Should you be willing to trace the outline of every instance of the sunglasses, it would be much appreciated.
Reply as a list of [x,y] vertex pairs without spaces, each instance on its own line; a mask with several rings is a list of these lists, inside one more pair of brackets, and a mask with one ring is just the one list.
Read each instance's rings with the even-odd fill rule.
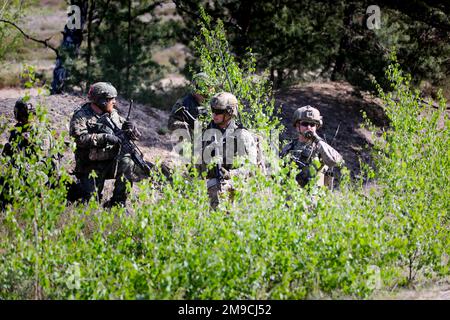
[[212,113],[217,114],[223,114],[227,112],[227,110],[226,110],[211,108],[212,112]]
[[316,125],[316,123],[310,122],[300,122],[300,125],[304,127],[309,127],[307,126],[315,127]]

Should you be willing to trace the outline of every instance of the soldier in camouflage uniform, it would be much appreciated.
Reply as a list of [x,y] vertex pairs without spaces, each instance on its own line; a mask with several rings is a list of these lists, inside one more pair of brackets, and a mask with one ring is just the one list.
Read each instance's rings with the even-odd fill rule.
[[[256,165],[257,159],[257,153],[256,142],[252,134],[243,127],[235,122],[238,110],[238,102],[236,98],[233,94],[226,92],[222,92],[213,96],[210,103],[212,114],[212,120],[206,129],[203,133],[202,154],[202,162],[199,168],[201,172],[207,171],[207,184],[211,205],[214,209],[218,206],[220,199],[227,194],[232,199],[234,190],[231,178],[235,176],[244,178],[250,174],[249,168],[243,165],[247,162]],[[218,163],[212,168],[208,170],[208,165],[213,160],[212,157],[218,158]]]
[[325,185],[325,172],[329,169],[343,164],[343,158],[338,152],[317,135],[316,130],[322,126],[323,122],[319,110],[308,105],[297,109],[294,114],[293,124],[299,134],[297,139],[293,140],[284,147],[280,154],[281,157],[289,157],[298,165],[300,172],[296,178],[299,184],[303,187],[307,185],[312,179],[317,178],[317,185]]
[[[2,151],[2,157],[9,157],[8,163],[18,169],[22,167],[22,172],[25,176],[30,169],[28,161],[32,156],[36,156],[39,163],[46,164],[46,157],[50,157],[50,151],[52,147],[53,139],[49,129],[46,127],[39,127],[31,115],[35,115],[35,110],[32,104],[23,99],[18,99],[14,106],[14,117],[17,122],[11,130],[9,138]],[[5,181],[4,177],[0,177],[0,187],[1,191],[0,202],[2,208],[7,203],[5,195],[12,192],[11,186]],[[53,156],[50,163],[51,167],[44,168],[40,167],[46,172],[42,172],[48,180],[48,176],[58,172],[59,164],[59,156]],[[19,161],[19,164],[15,159],[15,155],[22,153],[25,158],[24,162]],[[24,181],[27,179],[24,176]]]
[[[2,155],[12,157],[17,152],[23,152],[26,157],[30,157],[39,153],[40,156],[50,156],[50,151],[53,146],[53,138],[49,128],[45,127],[39,133],[37,122],[32,120],[32,115],[35,115],[35,110],[32,104],[22,99],[16,101],[14,108],[14,116],[17,122],[14,127],[10,132],[8,143],[6,143],[2,152]],[[57,165],[56,161],[60,159],[54,158],[52,164],[56,170]]]
[[30,136],[31,127],[30,118],[31,114],[34,114],[34,110],[32,104],[24,101],[22,98],[16,101],[14,108],[14,116],[17,122],[12,130],[11,130],[7,145],[6,143],[1,155],[13,157],[14,151],[14,144],[17,150],[24,151],[27,157],[31,156],[36,151],[31,147]]
[[[110,83],[98,82],[91,86],[88,94],[89,102],[83,105],[74,112],[70,124],[70,135],[75,139],[76,145],[75,158],[76,162],[75,173],[80,182],[80,186],[83,191],[82,199],[87,202],[96,190],[99,200],[101,200],[105,179],[116,179],[112,198],[105,203],[105,207],[120,205],[125,206],[127,197],[126,182],[138,181],[143,175],[141,170],[133,161],[129,155],[120,153],[121,141],[118,137],[110,133],[105,133],[101,121],[101,116],[107,116],[120,128],[126,132],[130,139],[137,140],[140,134],[133,123],[122,118],[114,107],[116,102],[117,91]],[[91,176],[92,171],[96,173],[96,177]]]
[[182,98],[176,101],[171,111],[168,122],[168,128],[172,131],[178,129],[185,129],[191,132],[194,130],[194,123],[200,114],[206,114],[206,110],[200,105],[204,102],[205,98],[213,87],[212,81],[207,74],[202,72],[193,76],[191,92]]

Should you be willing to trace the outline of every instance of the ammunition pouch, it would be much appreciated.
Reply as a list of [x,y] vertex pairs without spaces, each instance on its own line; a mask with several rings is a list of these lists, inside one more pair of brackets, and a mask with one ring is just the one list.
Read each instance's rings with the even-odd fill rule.
[[[300,171],[296,177],[296,181],[298,182],[301,187],[305,187],[315,176],[311,171],[319,172],[319,168],[318,168],[312,163],[313,153],[313,147],[308,147],[302,150],[296,150],[292,152],[292,158],[295,163]],[[311,168],[312,165],[315,168]]]
[[119,151],[119,146],[117,145],[114,146],[110,145],[105,146],[107,147],[100,148],[96,147],[90,148],[89,153],[89,159],[92,161],[100,161],[111,160],[115,158],[118,155]]

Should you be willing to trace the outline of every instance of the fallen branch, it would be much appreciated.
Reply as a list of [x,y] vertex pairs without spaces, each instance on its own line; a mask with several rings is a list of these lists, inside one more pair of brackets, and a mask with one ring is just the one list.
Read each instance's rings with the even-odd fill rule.
[[48,42],[51,38],[51,37],[47,39],[43,40],[37,39],[27,34],[18,26],[14,23],[10,21],[2,19],[0,19],[0,22],[2,22],[10,25],[14,27],[21,32],[21,33],[24,37],[28,39],[42,44],[46,47],[54,51],[57,57],[60,57],[58,49],[57,49],[49,44]]

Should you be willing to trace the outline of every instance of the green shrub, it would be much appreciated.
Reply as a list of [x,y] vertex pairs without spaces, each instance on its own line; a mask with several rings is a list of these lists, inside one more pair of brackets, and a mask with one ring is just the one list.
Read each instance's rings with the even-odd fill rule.
[[[449,219],[449,120],[444,111],[446,102],[441,100],[439,109],[435,110],[423,104],[417,92],[409,91],[408,79],[394,62],[386,72],[393,89],[391,93],[379,92],[392,125],[377,142],[376,149],[375,169],[365,171],[373,188],[361,182],[350,181],[348,172],[344,169],[340,190],[333,192],[322,188],[300,189],[295,180],[296,171],[282,166],[272,176],[266,176],[258,171],[246,181],[236,181],[236,194],[233,202],[226,201],[215,211],[210,209],[205,182],[192,170],[188,174],[176,171],[171,184],[166,183],[158,173],[136,185],[139,190],[131,197],[128,212],[121,208],[104,211],[94,199],[87,205],[66,205],[64,188],[58,183],[54,189],[48,188],[40,172],[46,173],[46,167],[33,160],[16,159],[31,164],[26,176],[10,167],[2,159],[2,170],[18,191],[14,194],[13,203],[0,215],[0,297],[4,299],[37,298],[62,299],[282,299],[370,297],[374,290],[404,285],[411,281],[449,275],[447,261],[450,245],[448,237]],[[38,116],[41,122],[47,120],[41,107]],[[61,136],[56,141],[63,147]]]

